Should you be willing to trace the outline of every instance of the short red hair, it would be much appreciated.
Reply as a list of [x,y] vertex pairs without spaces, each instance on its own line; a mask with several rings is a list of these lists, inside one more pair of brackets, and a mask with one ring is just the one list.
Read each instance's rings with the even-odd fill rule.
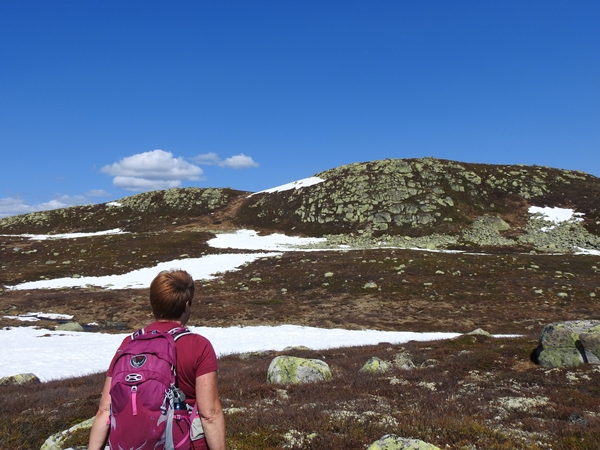
[[155,277],[150,286],[150,302],[155,319],[170,320],[177,320],[182,316],[186,309],[187,302],[191,305],[195,290],[194,281],[189,273],[183,270],[172,270],[161,272]]

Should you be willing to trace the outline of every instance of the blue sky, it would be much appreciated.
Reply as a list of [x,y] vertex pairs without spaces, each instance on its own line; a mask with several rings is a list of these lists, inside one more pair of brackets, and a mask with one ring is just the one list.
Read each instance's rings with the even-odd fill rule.
[[3,162],[0,186],[0,216],[70,205],[111,201],[141,191],[179,186],[224,187],[257,191],[307,177],[323,170],[358,161],[429,156],[460,161],[499,164],[535,164],[600,174],[600,3],[596,1],[285,1],[53,1],[19,1],[0,3],[0,146]]

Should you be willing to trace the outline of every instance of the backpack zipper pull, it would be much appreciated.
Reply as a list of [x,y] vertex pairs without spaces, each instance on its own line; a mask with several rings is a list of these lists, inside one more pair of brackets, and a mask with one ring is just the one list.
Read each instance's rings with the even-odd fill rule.
[[137,414],[137,386],[132,386],[131,389],[131,395],[132,403],[133,415],[136,416]]

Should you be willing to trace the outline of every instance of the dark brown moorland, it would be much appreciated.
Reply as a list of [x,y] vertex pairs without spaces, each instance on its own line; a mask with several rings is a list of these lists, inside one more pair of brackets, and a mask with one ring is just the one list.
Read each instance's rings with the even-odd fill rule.
[[[232,449],[362,449],[386,433],[421,439],[444,449],[600,449],[600,367],[591,365],[558,369],[541,368],[530,359],[542,327],[553,321],[598,318],[600,256],[542,252],[528,246],[474,246],[467,243],[456,253],[391,248],[290,252],[259,260],[210,280],[197,280],[197,299],[190,325],[218,326],[295,324],[331,328],[412,331],[445,331],[467,333],[477,328],[496,334],[517,334],[521,337],[501,339],[469,334],[453,340],[333,349],[324,351],[293,350],[247,356],[231,355],[220,359],[220,388],[227,419],[228,446]],[[228,193],[232,198],[212,212],[179,214],[166,205],[160,214],[111,218],[97,208],[65,212],[69,225],[50,214],[49,226],[12,222],[0,230],[1,254],[0,284],[6,286],[47,278],[123,273],[165,261],[238,251],[211,248],[206,242],[217,233],[238,227],[236,212],[244,202],[238,192]],[[102,374],[26,386],[0,386],[0,449],[38,449],[47,437],[94,415],[102,383]],[[97,322],[99,332],[130,332],[151,320],[146,290],[111,290],[90,286],[83,288],[20,291],[7,289],[0,291],[0,327],[24,326],[22,322],[4,317],[38,311],[71,314],[82,324]],[[326,360],[334,372],[332,382],[293,386],[267,385],[266,370],[273,357],[283,353]],[[379,375],[360,374],[359,369],[372,355],[392,362],[396,355],[408,352],[417,367],[411,370],[394,369]],[[118,227],[131,233],[75,239],[31,240],[18,234],[102,230]],[[105,218],[98,229],[76,218],[84,212]],[[74,435],[71,445],[84,445],[87,437],[82,433]],[[52,328],[57,323],[43,320],[37,325]],[[597,199],[586,208],[597,213]],[[515,227],[505,234],[520,235]],[[293,228],[278,230],[294,235]]]

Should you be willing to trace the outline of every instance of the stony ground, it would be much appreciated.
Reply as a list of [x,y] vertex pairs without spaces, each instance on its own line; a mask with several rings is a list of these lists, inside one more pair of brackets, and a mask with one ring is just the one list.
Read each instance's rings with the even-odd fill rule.
[[[198,280],[198,300],[202,306],[195,308],[192,325],[221,326],[293,323],[312,326],[417,331],[444,331],[467,332],[479,327],[494,333],[533,333],[552,321],[599,317],[600,287],[600,256],[536,254],[494,249],[484,253],[449,253],[392,249],[304,252],[288,252],[279,257],[262,259],[212,280]],[[24,281],[65,276],[121,273],[157,262],[221,252],[206,245],[206,240],[215,235],[202,231],[183,231],[179,233],[144,233],[46,241],[35,241],[11,237],[2,237],[2,268],[0,284],[9,285]],[[97,322],[102,330],[132,330],[150,320],[146,290],[107,290],[96,287],[79,288],[21,291],[5,290],[0,293],[0,313],[13,316],[37,311],[73,314],[75,320],[83,324]],[[2,317],[0,326],[15,326],[23,323]]]
[[[323,385],[285,388],[266,384],[266,370],[276,352],[244,359],[232,355],[221,360],[220,386],[227,417],[228,444],[231,449],[361,449],[388,432],[421,439],[444,448],[461,450],[488,449],[600,449],[600,373],[595,366],[551,370],[535,366],[530,357],[542,326],[558,320],[598,318],[600,256],[532,253],[506,247],[482,249],[477,253],[448,253],[399,249],[302,252],[287,252],[278,257],[261,259],[212,280],[197,280],[198,294],[191,325],[216,326],[275,324],[287,323],[358,329],[470,332],[478,327],[493,333],[518,333],[522,338],[498,340],[477,336],[433,343],[414,343],[319,351],[291,351],[298,356],[323,359],[333,367],[334,381]],[[223,252],[206,246],[216,230],[187,228],[166,232],[145,232],[88,238],[35,241],[17,237],[2,237],[0,284],[8,286],[25,281],[65,276],[121,273],[163,261]],[[1,449],[26,450],[39,448],[48,436],[92,416],[97,405],[103,376],[44,383],[38,387],[1,387],[0,442]],[[41,311],[70,314],[80,323],[98,322],[98,330],[113,332],[136,329],[151,320],[147,302],[148,290],[107,290],[91,286],[83,288],[0,292],[1,316]],[[396,367],[389,373],[371,376],[360,375],[358,369],[371,355],[392,361],[398,353],[408,352],[418,368],[408,371]],[[0,326],[23,326],[29,324],[2,317]],[[73,437],[72,445],[84,445],[87,439],[85,431]],[[48,321],[37,324],[50,327],[57,325]]]

